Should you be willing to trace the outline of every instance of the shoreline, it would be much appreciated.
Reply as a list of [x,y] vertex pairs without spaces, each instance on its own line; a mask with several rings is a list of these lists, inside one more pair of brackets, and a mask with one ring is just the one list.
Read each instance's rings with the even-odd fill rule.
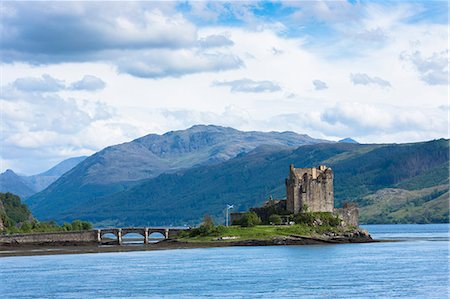
[[34,244],[20,244],[22,245],[12,244],[0,245],[0,257],[27,256],[52,255],[69,254],[102,253],[146,251],[184,249],[207,248],[242,246],[290,246],[313,245],[324,245],[341,244],[364,243],[393,242],[390,240],[374,240],[369,237],[347,237],[319,238],[300,236],[291,236],[289,237],[277,237],[267,240],[256,240],[210,241],[204,242],[200,241],[196,242],[191,242],[173,239],[164,240],[156,243],[147,244],[104,245],[96,243],[79,243],[69,242]]

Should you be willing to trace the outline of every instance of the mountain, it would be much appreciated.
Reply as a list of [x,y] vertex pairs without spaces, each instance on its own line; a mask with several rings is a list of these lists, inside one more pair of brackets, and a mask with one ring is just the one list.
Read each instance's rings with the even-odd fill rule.
[[126,143],[108,147],[89,157],[65,174],[46,189],[30,198],[26,203],[40,211],[49,204],[59,203],[63,206],[72,205],[71,200],[80,203],[128,189],[146,179],[154,178],[164,173],[174,173],[183,169],[219,164],[230,159],[248,152],[262,145],[269,145],[280,150],[288,148],[295,148],[301,145],[316,144],[330,141],[314,139],[306,135],[302,135],[291,132],[243,132],[230,128],[208,125],[197,125],[185,130],[168,132],[162,135],[151,134]]
[[44,189],[59,178],[63,174],[71,169],[85,159],[87,158],[84,156],[66,159],[50,169],[40,174],[29,176],[23,176],[17,175],[14,171],[9,169],[0,174],[0,192],[9,192],[17,195],[22,198],[26,198]]
[[296,147],[307,144],[313,144],[327,141],[314,139],[306,135],[301,135],[291,132],[271,132],[267,133],[261,132],[243,132],[227,127],[198,125],[185,130],[168,132],[162,135],[151,134],[123,144],[108,147],[85,160],[74,172],[83,172],[82,184],[105,184],[129,182],[155,177],[161,174],[195,166],[220,163],[234,157],[238,154],[248,152],[261,145],[268,145],[286,147]]
[[349,143],[358,144],[358,142],[351,138],[345,138],[338,141],[340,143]]
[[8,169],[3,173],[0,174],[0,192],[10,192],[18,195],[22,197],[26,197],[31,195],[35,193],[33,186],[28,183],[28,182],[18,175],[12,170]]
[[[429,222],[448,222],[448,210],[430,202],[438,197],[449,195],[442,186],[446,186],[448,191],[449,144],[448,140],[441,139],[428,142],[405,144],[372,144],[326,143],[300,146],[296,149],[262,146],[219,164],[202,166],[181,170],[175,173],[166,173],[154,178],[143,180],[126,189],[110,194],[88,199],[77,197],[73,191],[55,183],[42,193],[30,199],[29,203],[34,215],[43,220],[69,221],[78,218],[95,222],[98,226],[117,225],[174,225],[198,223],[206,212],[218,219],[223,219],[223,211],[226,204],[234,204],[236,211],[244,211],[250,207],[260,205],[271,195],[281,198],[285,196],[284,180],[287,175],[291,163],[299,167],[308,167],[326,164],[333,168],[335,176],[335,205],[340,206],[346,201],[353,201],[359,203],[363,215],[365,209],[377,203],[367,197],[388,188],[408,190],[418,190],[435,187],[437,194],[417,193],[421,198],[416,204],[422,206],[429,204],[439,210],[438,218],[432,216],[422,220]],[[397,217],[398,222],[413,222],[415,219]],[[62,177],[59,182],[72,186]],[[385,202],[386,196],[381,196],[380,200]],[[383,209],[393,207],[383,205]],[[70,175],[75,174],[76,166]],[[394,212],[385,210],[380,213]]]
[[385,224],[394,223],[424,223],[437,222],[441,223],[448,222],[449,200],[449,188],[448,184],[443,184],[432,187],[415,190],[408,190],[397,188],[390,188],[382,189],[373,194],[365,196],[364,200],[367,205],[362,210],[360,216],[361,221],[367,223],[381,223]]
[[41,191],[47,187],[65,173],[87,158],[86,156],[81,156],[79,157],[75,157],[64,160],[45,172],[36,175],[28,176],[22,176],[23,180],[27,182],[28,185],[32,186],[34,193]]

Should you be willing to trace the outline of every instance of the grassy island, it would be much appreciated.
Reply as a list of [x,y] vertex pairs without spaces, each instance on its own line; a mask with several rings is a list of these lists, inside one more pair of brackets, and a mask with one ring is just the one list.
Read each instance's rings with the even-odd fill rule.
[[177,240],[182,240],[191,242],[202,241],[200,242],[211,241],[215,241],[219,240],[224,241],[249,240],[269,240],[278,237],[301,236],[310,236],[308,237],[320,236],[326,234],[333,234],[338,235],[344,233],[353,231],[355,227],[341,227],[321,226],[313,227],[301,224],[296,224],[294,225],[260,225],[252,227],[228,226],[230,227],[221,226],[217,226],[214,230],[207,234],[202,234],[194,235],[187,233],[177,238]]
[[290,239],[309,238],[325,240],[326,239],[335,239],[344,236],[350,237],[366,235],[361,229],[351,226],[341,226],[339,219],[329,213],[306,213],[296,219],[297,223],[290,225],[278,225],[270,224],[260,225],[258,219],[249,212],[249,218],[255,219],[255,222],[244,221],[242,225],[222,226],[223,225],[215,226],[211,217],[206,216],[202,224],[198,227],[182,233],[177,237],[177,241],[194,242],[217,242],[260,241],[270,241],[278,239]]

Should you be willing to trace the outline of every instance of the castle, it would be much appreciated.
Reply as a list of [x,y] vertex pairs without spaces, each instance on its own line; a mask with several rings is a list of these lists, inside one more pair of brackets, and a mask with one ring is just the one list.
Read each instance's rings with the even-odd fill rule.
[[286,210],[294,214],[298,214],[300,212],[333,212],[334,208],[333,177],[333,173],[332,169],[323,165],[319,166],[319,168],[295,168],[291,163],[290,168],[289,177],[285,180],[286,188]]
[[[333,183],[334,177],[333,170],[329,167],[322,165],[318,167],[306,168],[296,168],[291,163],[289,174],[285,181],[286,191],[286,199],[276,200],[271,198],[267,201],[259,208],[252,208],[251,210],[264,217],[272,211],[280,212],[284,214],[296,214],[304,212],[329,212],[340,217],[343,225],[347,225],[358,226],[359,211],[356,205],[344,204],[344,208],[334,208],[334,188]],[[231,213],[231,223],[238,222],[244,213]]]

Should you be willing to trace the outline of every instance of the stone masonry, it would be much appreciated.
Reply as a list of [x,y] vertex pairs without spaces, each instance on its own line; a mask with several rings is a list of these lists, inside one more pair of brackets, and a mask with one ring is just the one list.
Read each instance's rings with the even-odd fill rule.
[[317,168],[296,168],[291,163],[289,175],[285,182],[286,184],[286,199],[287,197],[286,207],[288,211],[294,214],[298,214],[300,212],[333,212],[334,208],[333,177],[333,173],[332,169],[326,166],[322,165]]

